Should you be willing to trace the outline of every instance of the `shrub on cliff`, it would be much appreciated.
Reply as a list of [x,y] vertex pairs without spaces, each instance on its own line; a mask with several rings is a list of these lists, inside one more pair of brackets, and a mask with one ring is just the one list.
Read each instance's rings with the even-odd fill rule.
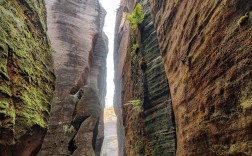
[[135,56],[137,52],[139,49],[139,44],[137,43],[132,45],[131,57]]
[[135,7],[131,14],[127,13],[126,16],[126,18],[129,22],[130,23],[133,30],[137,30],[138,26],[138,24],[141,24],[143,22],[144,18],[143,8],[141,4],[138,3]]

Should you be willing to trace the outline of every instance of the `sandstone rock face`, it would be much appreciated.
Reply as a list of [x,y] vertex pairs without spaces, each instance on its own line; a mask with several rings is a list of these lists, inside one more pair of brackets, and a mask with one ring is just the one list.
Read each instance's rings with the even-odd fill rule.
[[[197,1],[190,1],[182,0],[178,1],[168,0],[164,0],[160,1],[150,0],[154,21],[158,36],[162,56],[164,61],[166,74],[168,78],[175,116],[177,131],[177,155],[252,155],[252,137],[251,132],[252,120],[252,116],[251,112],[252,108],[252,64],[251,60],[252,56],[252,15],[252,1],[248,0],[237,0]],[[238,21],[247,11],[250,15],[245,22],[239,25]]]
[[86,86],[82,88],[83,91],[83,95],[82,95],[80,100],[76,103],[75,110],[75,111],[73,114],[73,116],[72,123],[75,128],[78,129],[83,121],[87,118],[91,116],[97,118],[100,116],[101,112],[101,107],[99,98],[97,92],[94,88],[87,86]]
[[96,138],[98,133],[98,129],[99,119],[101,112],[101,108],[99,97],[96,90],[93,88],[89,86],[85,86],[81,89],[83,89],[83,94],[81,98],[77,103],[75,109],[75,111],[73,115],[72,124],[76,130],[78,130],[73,139],[70,146],[74,146],[75,150],[73,150],[73,155],[79,156],[82,155],[86,155],[88,156],[95,155],[94,151],[96,147]]
[[[176,141],[174,117],[173,111],[170,98],[168,82],[165,73],[156,33],[151,17],[149,1],[146,0],[141,2],[145,15],[145,19],[139,29],[139,33],[134,33],[130,28],[127,21],[125,21],[125,14],[132,11],[135,5],[132,1],[122,1],[118,14],[116,29],[115,40],[121,42],[115,42],[115,85],[116,83],[115,107],[118,109],[122,108],[122,115],[119,110],[117,113],[118,118],[122,117],[122,121],[118,120],[118,130],[125,129],[125,134],[121,133],[118,133],[119,142],[119,155],[168,155],[175,155],[176,149]],[[140,49],[132,55],[132,45],[136,43],[140,44]],[[143,68],[141,64],[141,60],[145,60],[146,63]],[[125,139],[123,140],[121,135],[125,135]],[[124,154],[120,152],[125,152]]]
[[[108,39],[102,30],[104,22],[104,18],[106,13],[97,0],[88,0],[80,1],[76,0],[70,1],[64,0],[56,1],[46,0],[46,4],[48,21],[48,33],[52,42],[52,46],[55,51],[54,55],[56,78],[56,86],[52,108],[48,132],[46,136],[41,150],[39,155],[89,155],[84,151],[89,151],[93,154],[99,155],[101,149],[103,138],[103,109],[105,101],[106,87],[106,59],[108,48]],[[86,95],[89,97],[87,101],[81,101]],[[98,89],[95,93],[91,88]],[[88,88],[82,87],[86,85],[90,86]],[[88,146],[84,147],[85,143]],[[95,103],[98,105],[93,105]]]
[[124,65],[124,63],[126,59],[127,49],[129,42],[130,33],[129,28],[129,24],[127,23],[126,22],[124,10],[133,9],[133,2],[124,0],[123,1],[122,0],[119,8],[118,8],[116,20],[115,30],[114,55],[114,66],[115,74],[114,79],[115,87],[114,104],[115,112],[117,116],[117,122],[118,150],[118,156],[122,156],[126,155],[125,144],[124,142],[125,138],[125,130],[123,125],[122,108],[122,94],[121,96],[122,90],[122,77],[123,73],[122,72]]
[[[141,1],[145,14],[144,22],[139,27],[139,32],[134,37],[125,18],[125,12],[131,12],[134,7],[134,0],[122,0],[118,13],[115,34],[115,82],[116,86],[115,105],[118,118],[118,130],[124,129],[125,132],[118,133],[119,143],[119,153],[123,155],[196,155],[252,155],[252,138],[251,134],[252,116],[252,83],[252,66],[251,61],[252,51],[252,2],[248,0],[226,0],[208,1],[204,2],[200,1],[191,2],[184,0],[179,1],[167,0],[158,1],[152,0]],[[140,112],[136,112],[133,105],[127,104],[132,99],[139,99],[142,105]],[[135,39],[140,44],[139,53],[131,57],[130,53]],[[143,57],[146,63],[144,70],[140,71],[136,61]],[[143,141],[140,147],[136,146],[138,141]],[[151,13],[147,8],[150,3]]]
[[54,88],[54,80],[52,52],[49,40],[46,33],[46,11],[44,1],[18,1],[14,0],[10,1],[6,0],[2,0],[0,3],[0,84],[0,155],[7,156],[17,155],[22,156],[35,155],[38,151],[40,147],[48,125],[50,106]]
[[92,145],[93,137],[94,134],[93,133],[95,126],[98,120],[97,119],[97,118],[91,116],[83,122],[82,123],[80,128],[78,132],[74,138],[75,146],[76,144],[77,148],[73,153],[72,155],[75,156],[79,156],[83,155],[90,156],[95,156],[95,153]]

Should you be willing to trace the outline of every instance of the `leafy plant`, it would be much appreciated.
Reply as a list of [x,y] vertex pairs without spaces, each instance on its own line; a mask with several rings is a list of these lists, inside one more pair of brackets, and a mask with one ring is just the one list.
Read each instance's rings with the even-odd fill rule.
[[143,8],[141,4],[138,3],[135,7],[131,14],[127,13],[126,16],[126,18],[129,22],[130,23],[133,30],[137,30],[138,26],[138,24],[141,24],[143,22],[144,18]]
[[135,43],[137,44],[133,44],[132,47],[131,56],[134,57],[132,56],[136,55],[136,53],[139,48],[139,44]]
[[128,103],[124,105],[132,105],[134,110],[136,110],[138,112],[142,111],[141,110],[141,100],[132,100],[128,101]]
[[147,65],[147,63],[145,59],[143,58],[145,57],[142,57],[139,63],[139,67],[140,65],[141,69],[145,69]]

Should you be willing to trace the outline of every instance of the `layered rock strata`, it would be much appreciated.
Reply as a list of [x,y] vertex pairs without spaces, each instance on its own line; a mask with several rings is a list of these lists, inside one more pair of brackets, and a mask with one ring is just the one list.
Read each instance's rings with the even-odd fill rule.
[[[132,37],[130,28],[125,19],[125,12],[131,12],[134,7],[134,0],[122,1],[118,11],[115,35],[115,82],[116,86],[115,105],[119,123],[118,130],[124,129],[126,133],[119,133],[119,154],[126,155],[136,154],[141,155],[189,155],[251,155],[252,151],[251,133],[252,117],[251,113],[252,101],[252,87],[251,83],[252,77],[251,52],[252,2],[248,0],[243,1],[239,0],[225,1],[220,0],[208,2],[197,1],[191,2],[184,0],[140,1],[145,11],[145,21],[138,27],[140,31],[135,37],[140,46],[139,53],[135,57],[129,56],[132,50]],[[139,99],[142,105],[140,116],[136,117],[125,103],[133,99]],[[142,72],[137,72],[139,67],[134,65],[134,59],[144,58],[145,65]],[[143,146],[136,149],[130,146],[135,144],[140,140],[144,141]],[[150,2],[152,20],[147,10],[148,2]],[[135,121],[139,125],[132,126]],[[164,69],[161,68],[160,64],[164,64]],[[140,125],[142,129],[135,128]],[[156,30],[158,41],[156,39]]]
[[32,1],[2,0],[0,3],[0,84],[0,155],[9,156],[15,155],[22,156],[35,155],[38,151],[40,147],[48,125],[49,115],[54,87],[54,83],[55,77],[53,71],[53,66],[52,51],[46,31],[46,10],[44,1]]
[[177,132],[177,155],[252,155],[252,137],[251,132],[252,120],[252,116],[251,112],[252,108],[252,64],[251,60],[252,56],[252,17],[252,3],[250,0],[212,1],[195,1],[191,2],[184,0],[177,1],[165,0],[161,2],[150,0],[155,27],[157,31],[161,52],[164,61],[166,74],[168,78],[176,122]]
[[145,150],[144,155],[162,155],[171,156],[176,154],[176,133],[174,116],[168,82],[165,72],[164,67],[163,61],[161,56],[157,36],[157,34],[152,21],[151,14],[150,5],[148,0],[143,0],[141,3],[143,7],[145,18],[142,24],[141,31],[141,37],[140,52],[142,55],[142,59],[144,59],[146,63],[146,67],[143,71],[144,77],[144,101],[143,105],[144,115],[144,123],[145,145]]
[[57,1],[46,0],[46,4],[48,20],[48,33],[55,51],[54,55],[56,78],[56,86],[52,108],[48,132],[46,136],[41,150],[39,155],[100,155],[103,138],[103,109],[105,101],[106,87],[106,59],[108,48],[108,39],[102,30],[104,22],[104,18],[106,13],[97,0],[88,0],[80,1],[76,0],[70,1],[65,0]]
[[[118,133],[119,142],[119,155],[175,155],[176,149],[176,139],[174,117],[172,106],[170,98],[168,82],[166,76],[157,38],[157,35],[151,18],[149,2],[147,0],[141,2],[145,16],[145,18],[137,33],[132,30],[131,29],[125,17],[127,12],[131,12],[136,4],[131,1],[122,1],[118,14],[116,28],[115,40],[120,42],[115,42],[115,67],[116,73],[115,77],[116,91],[115,100],[115,107],[118,109],[122,108],[122,114],[117,110],[117,115],[119,119],[118,130],[125,129],[125,134],[121,133]],[[134,52],[133,53],[133,44],[137,44],[141,47]],[[125,139],[123,141],[123,135],[125,135]],[[120,122],[120,116],[122,119]],[[126,153],[120,153],[124,151]]]

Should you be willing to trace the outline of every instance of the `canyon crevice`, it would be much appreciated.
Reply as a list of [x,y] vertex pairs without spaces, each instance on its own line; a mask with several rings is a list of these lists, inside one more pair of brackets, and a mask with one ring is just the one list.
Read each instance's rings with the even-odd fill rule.
[[[172,0],[121,0],[117,13],[115,27],[114,56],[115,84],[114,107],[117,118],[118,155],[123,156],[238,156],[252,156],[252,0],[226,0],[204,1]],[[109,147],[115,145],[115,134],[110,134],[109,130],[114,133],[115,117],[111,118],[112,108],[105,113],[110,116],[105,122],[109,126],[107,130],[108,140],[102,147],[104,137],[104,113],[106,90],[108,39],[103,30],[106,12],[98,0],[26,0],[0,0],[0,155],[7,156],[97,156],[115,153],[117,149]]]

